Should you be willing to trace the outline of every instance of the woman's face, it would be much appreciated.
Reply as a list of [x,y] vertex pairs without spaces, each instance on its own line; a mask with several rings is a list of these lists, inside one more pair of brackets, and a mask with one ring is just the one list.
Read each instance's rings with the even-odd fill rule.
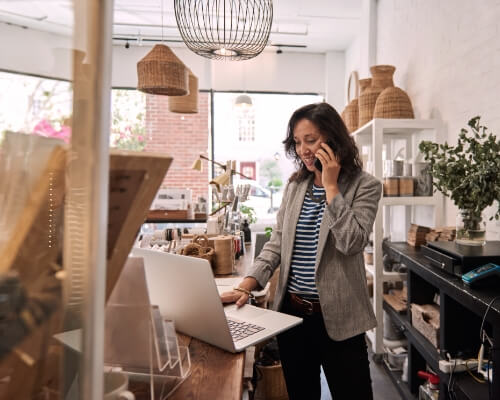
[[314,172],[315,170],[314,163],[316,159],[315,154],[321,147],[321,143],[325,141],[322,135],[316,125],[307,119],[301,119],[296,124],[293,132],[296,152],[309,171]]

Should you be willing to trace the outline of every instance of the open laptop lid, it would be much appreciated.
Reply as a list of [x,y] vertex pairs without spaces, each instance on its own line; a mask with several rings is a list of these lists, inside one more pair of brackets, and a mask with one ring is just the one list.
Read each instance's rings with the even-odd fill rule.
[[136,257],[144,257],[146,270],[146,277],[151,305],[158,305],[163,318],[173,319],[177,330],[234,353],[235,348],[228,326],[222,303],[220,299],[210,265],[207,260],[144,249],[134,248],[132,254]]

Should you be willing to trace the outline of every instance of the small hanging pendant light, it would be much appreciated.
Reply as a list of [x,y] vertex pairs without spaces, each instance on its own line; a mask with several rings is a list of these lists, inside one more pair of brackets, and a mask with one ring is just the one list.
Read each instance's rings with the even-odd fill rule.
[[189,74],[189,94],[185,96],[180,96],[170,97],[168,103],[168,108],[170,112],[191,114],[192,113],[198,113],[198,78],[188,68]]
[[137,65],[138,79],[138,90],[151,94],[174,96],[183,96],[188,94],[188,70],[182,62],[173,52],[170,48],[162,44],[156,44],[153,48],[144,58],[139,61]]

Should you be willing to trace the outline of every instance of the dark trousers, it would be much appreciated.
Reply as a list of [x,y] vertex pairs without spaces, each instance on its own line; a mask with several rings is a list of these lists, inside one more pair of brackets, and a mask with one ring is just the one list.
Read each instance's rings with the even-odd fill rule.
[[367,348],[364,333],[343,341],[334,341],[328,336],[321,313],[317,313],[309,316],[301,315],[291,308],[287,297],[281,311],[303,318],[303,323],[278,335],[278,343],[281,360],[288,393],[290,400],[298,399],[303,400],[321,399],[320,366],[322,366],[332,395],[333,400],[355,399],[360,400],[369,400],[373,398]]

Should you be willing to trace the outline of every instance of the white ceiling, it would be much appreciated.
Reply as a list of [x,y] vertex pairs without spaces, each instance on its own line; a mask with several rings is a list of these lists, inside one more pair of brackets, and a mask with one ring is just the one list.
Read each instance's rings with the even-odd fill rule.
[[[270,39],[270,45],[284,44],[283,51],[324,52],[330,50],[345,50],[358,34],[360,27],[361,6],[362,0],[273,0],[273,23]],[[116,44],[124,44],[123,38],[139,39],[144,45],[148,44],[148,39],[157,40],[164,38],[172,46],[183,46],[175,20],[173,0],[115,0],[113,35]],[[47,0],[43,1],[23,0],[0,0],[0,23],[9,23],[60,34],[71,35],[72,29],[74,0]],[[135,40],[130,40],[131,45],[140,44]]]

